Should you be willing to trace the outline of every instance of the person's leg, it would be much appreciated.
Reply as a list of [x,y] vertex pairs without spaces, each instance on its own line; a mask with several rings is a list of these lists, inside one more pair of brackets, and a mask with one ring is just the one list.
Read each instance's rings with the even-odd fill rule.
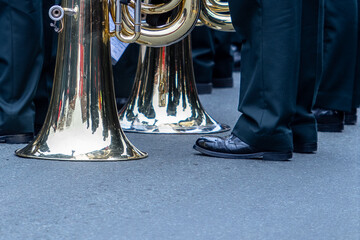
[[241,60],[241,41],[239,37],[236,33],[232,33],[231,48],[232,53],[234,58],[234,71],[238,72],[239,70],[240,72]]
[[234,58],[231,53],[231,49],[232,33],[230,32],[224,32],[213,30],[214,40],[215,51],[214,62],[215,62],[213,71],[212,82],[214,88],[228,88],[233,86],[233,80]]
[[[42,0],[28,0],[18,1],[0,0],[0,104],[0,142],[6,142],[10,143],[25,142],[31,138],[34,131],[34,107],[33,100],[40,77],[43,61],[43,51],[42,46],[43,42],[42,23]],[[27,133],[27,135],[18,135]],[[17,139],[16,135],[20,136]]]
[[291,125],[293,133],[294,149],[295,152],[313,152],[317,150],[317,135],[316,120],[314,115],[312,112],[312,108],[316,97],[316,93],[320,83],[322,70],[323,23],[323,12],[324,0],[303,0],[302,14],[301,47],[301,54],[299,78],[296,112],[294,116],[294,119]]
[[34,100],[35,108],[35,132],[36,134],[40,131],[45,119],[47,112],[49,104],[51,94],[52,86],[54,75],[56,58],[57,46],[57,39],[58,35],[50,25],[53,21],[49,17],[48,13],[50,8],[56,4],[60,4],[58,0],[42,0],[43,5],[42,8],[43,26],[44,39],[43,43],[44,51],[44,62],[40,79]]
[[360,104],[360,0],[357,0],[357,48],[356,55],[357,53],[356,62],[355,77],[353,93],[352,102],[352,107],[350,112],[345,112],[345,121],[344,121],[346,125],[355,125],[357,121],[357,108],[359,108]]
[[194,71],[195,78],[198,94],[210,94],[212,91],[212,80],[214,64],[214,46],[213,35],[210,28],[204,26],[200,26],[202,27],[197,27],[193,30],[191,34],[192,44],[192,52]]
[[223,138],[205,137],[198,139],[194,148],[205,154],[222,157],[245,158],[252,158],[261,157],[265,160],[286,160],[292,157],[293,141],[290,123],[296,110],[296,97],[299,73],[300,50],[301,14],[301,0],[285,0],[275,3],[270,0],[257,1],[249,0],[229,0],[233,23],[242,41],[241,85],[239,110],[243,113],[235,126],[231,137]]
[[332,0],[325,0],[325,17],[324,40],[324,71],[314,108],[317,109],[315,112],[317,118],[319,131],[341,131],[343,128],[344,111],[350,111],[352,106],[352,96],[354,85],[356,59],[357,33],[357,5],[356,0],[346,0],[342,1]]
[[357,53],[356,70],[355,77],[354,90],[353,97],[352,108],[355,109],[360,107],[360,0],[357,0],[357,37],[358,35],[357,42]]
[[281,1],[275,4],[270,0],[265,0],[260,2],[248,0],[243,1],[231,0],[230,4],[234,25],[243,40],[242,49],[241,81],[239,110],[243,113],[233,130],[234,134],[249,145],[265,150],[278,151],[291,151],[293,147],[291,130],[289,124],[295,111],[299,68],[300,52],[301,0],[295,1],[291,0]]

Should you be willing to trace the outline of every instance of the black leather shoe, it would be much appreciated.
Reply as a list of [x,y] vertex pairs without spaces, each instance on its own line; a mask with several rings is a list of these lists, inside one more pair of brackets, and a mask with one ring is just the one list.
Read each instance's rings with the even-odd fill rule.
[[30,142],[33,138],[33,134],[31,133],[26,133],[24,134],[0,135],[0,143],[13,144],[21,144]]
[[281,152],[263,151],[250,146],[244,142],[234,135],[231,135],[226,137],[206,136],[199,138],[194,145],[194,149],[206,155],[217,157],[225,158],[244,159],[258,159],[278,161],[283,161],[288,160],[292,158],[292,152]]
[[344,128],[344,112],[342,111],[333,110],[321,109],[315,109],[313,112],[317,121],[317,123],[318,131],[323,132],[341,132]]
[[358,109],[354,108],[349,112],[345,112],[345,119],[344,121],[345,125],[356,125],[357,121],[357,110]]

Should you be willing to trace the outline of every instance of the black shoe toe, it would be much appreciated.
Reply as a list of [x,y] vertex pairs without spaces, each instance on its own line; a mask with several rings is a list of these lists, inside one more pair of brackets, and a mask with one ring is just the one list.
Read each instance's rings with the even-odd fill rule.
[[315,109],[313,112],[316,118],[318,131],[323,132],[341,132],[344,128],[344,112],[342,111],[323,109]]
[[244,142],[234,135],[232,135],[225,137],[221,137],[211,136],[201,137],[195,142],[194,149],[206,155],[217,157],[225,158],[242,159],[256,159],[271,160],[276,161],[289,160],[292,156],[292,152],[262,151],[250,146]]
[[214,151],[229,152],[227,148],[225,147],[224,143],[224,139],[220,137],[214,136],[202,136],[204,137],[200,137],[196,142],[195,145],[204,149],[211,150],[209,151]]

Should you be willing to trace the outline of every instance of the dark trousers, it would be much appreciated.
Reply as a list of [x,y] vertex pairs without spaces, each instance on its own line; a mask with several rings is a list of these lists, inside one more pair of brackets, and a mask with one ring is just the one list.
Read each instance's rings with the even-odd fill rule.
[[196,27],[193,31],[191,35],[192,41],[192,52],[194,68],[195,79],[197,84],[201,83],[206,84],[212,84],[213,79],[217,79],[232,78],[234,63],[233,57],[231,53],[232,33],[226,32],[216,31],[204,26],[201,27]]
[[44,122],[47,112],[50,100],[52,90],[52,86],[54,75],[56,58],[57,50],[57,43],[58,35],[50,25],[53,21],[49,17],[48,13],[50,8],[55,4],[60,5],[62,1],[58,0],[42,0],[43,5],[42,10],[43,26],[42,24],[43,37],[44,61],[41,74],[36,93],[34,100],[35,108],[35,133],[37,133],[41,128]]
[[23,0],[19,1],[7,0],[0,0],[0,134],[30,133],[34,131],[34,114],[35,114],[33,101],[40,76],[43,62],[43,58],[42,11],[42,0]]
[[213,74],[213,79],[217,79],[232,78],[233,71],[234,65],[234,58],[231,52],[231,45],[233,33],[228,32],[224,32],[213,30],[212,29],[215,49],[214,63],[215,62]]
[[360,0],[357,0],[357,19],[358,23],[357,28],[357,55],[356,62],[355,79],[353,95],[352,108],[356,108],[360,107]]
[[232,132],[246,143],[263,150],[286,151],[293,150],[293,142],[304,143],[310,143],[317,142],[317,135],[315,119],[311,111],[321,72],[321,49],[322,37],[321,33],[322,25],[322,12],[323,0],[288,0],[276,1],[276,5],[272,0],[255,1],[251,0],[229,0],[233,23],[242,42],[241,83],[239,109],[242,114]]
[[358,22],[358,17],[357,0],[325,0],[325,15],[324,38],[324,62],[323,75],[317,97],[315,107],[320,108],[345,111],[350,111],[354,104],[353,94],[355,83],[355,75],[357,52],[358,35],[357,30]]
[[125,99],[129,97],[131,93],[135,77],[137,69],[139,53],[139,44],[130,44],[125,51],[117,63],[113,67],[114,82],[116,98],[125,98]]
[[214,60],[215,52],[215,48],[213,39],[213,35],[211,29],[205,26],[200,26],[202,27],[197,27],[193,30],[191,34],[192,46],[192,52],[194,71],[195,78],[197,84],[211,84],[212,82],[213,69],[215,64]]

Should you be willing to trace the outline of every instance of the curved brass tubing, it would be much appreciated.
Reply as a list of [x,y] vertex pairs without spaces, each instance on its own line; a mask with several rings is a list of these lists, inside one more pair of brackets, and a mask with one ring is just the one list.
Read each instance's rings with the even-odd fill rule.
[[[170,11],[177,7],[182,1],[183,0],[171,0],[170,2],[166,3],[156,4],[152,4],[142,3],[142,7],[141,12],[144,14],[162,14]],[[133,8],[135,8],[135,1],[133,0],[131,0],[130,5]]]
[[200,16],[200,20],[207,26],[213,29],[221,31],[226,31],[231,32],[235,31],[232,22],[231,18],[230,13],[221,13],[213,11],[207,4],[209,0],[202,0]]
[[126,6],[125,4],[122,8],[122,4],[120,2],[120,0],[116,0],[115,9],[115,15],[113,15],[115,26],[115,35],[120,41],[128,43],[133,43],[137,40],[139,39],[141,30],[141,12],[142,4],[141,0],[135,0],[134,7],[134,18],[132,22],[134,26],[131,30],[125,31],[123,29],[123,9],[127,7]]
[[222,2],[214,0],[206,0],[206,3],[207,5],[212,11],[220,13],[221,12],[229,12],[230,10],[229,11],[229,6],[228,2]]
[[[186,37],[192,30],[195,26],[199,16],[200,10],[200,2],[197,0],[182,0],[181,4],[179,5],[180,9],[178,14],[174,20],[167,24],[162,26],[150,26],[146,24],[142,24],[141,28],[141,32],[140,36],[136,42],[143,45],[154,47],[167,46],[180,41]],[[134,28],[134,21],[129,12],[127,7],[124,7],[122,13],[122,28],[125,35],[131,33]]]

